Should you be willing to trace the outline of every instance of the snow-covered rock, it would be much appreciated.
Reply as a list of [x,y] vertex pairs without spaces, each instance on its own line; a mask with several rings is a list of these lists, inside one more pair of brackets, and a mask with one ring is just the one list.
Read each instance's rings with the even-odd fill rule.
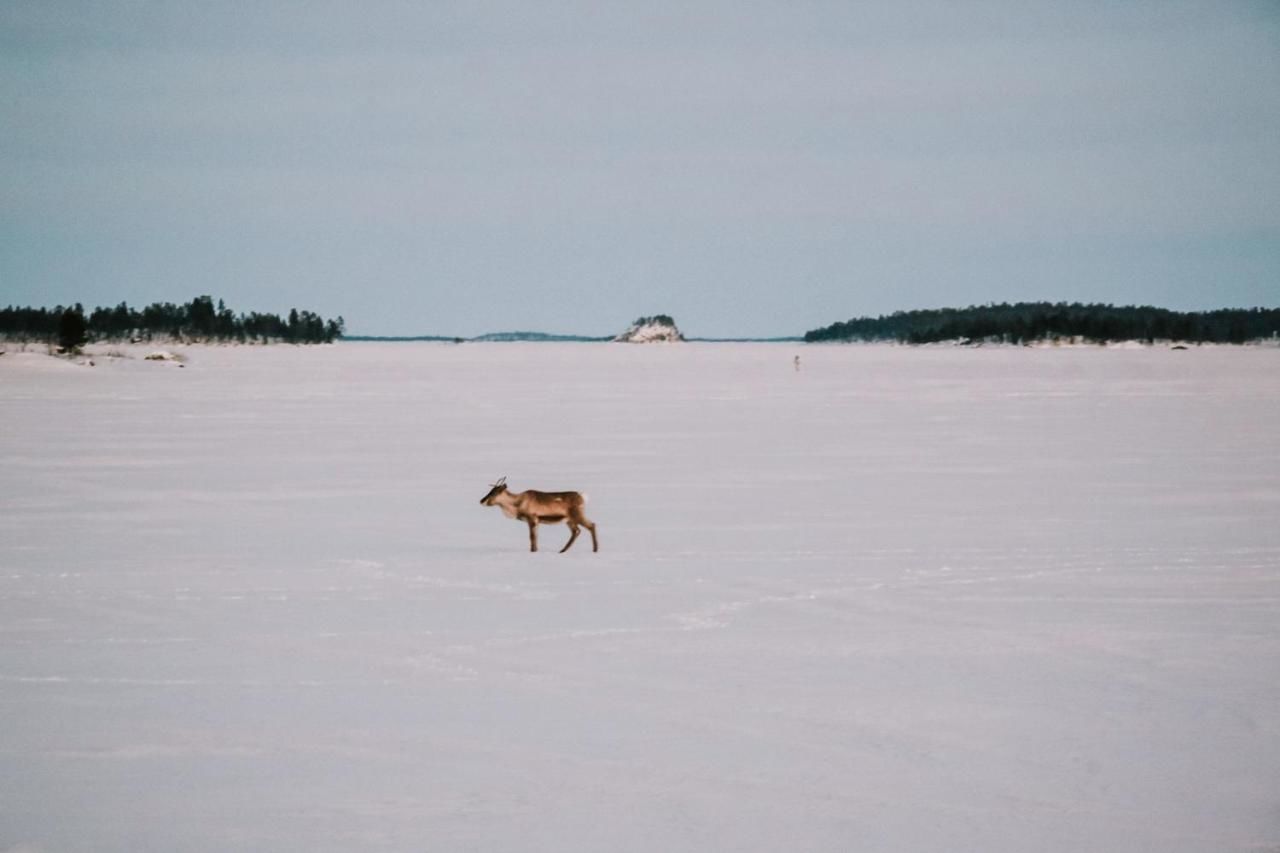
[[636,320],[626,331],[614,338],[614,342],[642,343],[675,342],[684,342],[684,338],[671,317],[666,315],[657,315],[650,317],[642,317]]
[[144,357],[146,361],[154,361],[171,363],[175,364],[179,367],[185,367],[185,357],[180,354],[176,354],[167,350],[159,350],[150,353]]

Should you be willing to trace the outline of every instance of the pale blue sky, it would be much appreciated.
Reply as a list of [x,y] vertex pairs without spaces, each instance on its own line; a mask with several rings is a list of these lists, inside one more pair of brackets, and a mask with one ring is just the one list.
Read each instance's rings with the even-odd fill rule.
[[0,2],[0,305],[182,301],[207,292],[242,310],[286,310],[294,305],[345,317],[352,333],[617,332],[638,314],[671,313],[687,333],[710,336],[794,334],[852,316],[908,308],[1033,299],[1151,303],[1177,308],[1280,305],[1280,6],[1273,2],[1002,2],[290,3]]

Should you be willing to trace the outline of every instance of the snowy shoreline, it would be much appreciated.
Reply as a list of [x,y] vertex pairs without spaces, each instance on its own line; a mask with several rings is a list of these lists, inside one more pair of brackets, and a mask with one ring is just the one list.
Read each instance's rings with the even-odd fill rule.
[[[508,347],[515,345],[545,347],[566,345],[561,341],[503,341],[469,340],[460,343],[450,340],[369,340],[340,341],[328,344],[312,344],[213,342],[192,342],[173,339],[150,342],[92,342],[75,354],[55,353],[53,345],[42,342],[0,340],[0,368],[17,364],[38,365],[46,358],[81,366],[97,366],[123,361],[156,361],[180,363],[204,351],[293,349],[304,352],[324,348],[385,345],[403,347],[414,345],[445,348],[499,343]],[[698,346],[765,346],[773,348],[795,346],[800,352],[828,348],[856,348],[918,350],[1174,350],[1178,351],[1219,350],[1280,349],[1280,341],[1266,340],[1236,344],[1169,341],[1118,341],[1099,344],[1073,340],[1019,344],[981,341],[947,341],[919,344],[909,344],[887,341],[825,341],[816,343],[782,340],[717,340],[682,338],[680,342]],[[574,341],[573,345],[616,343],[606,341]]]

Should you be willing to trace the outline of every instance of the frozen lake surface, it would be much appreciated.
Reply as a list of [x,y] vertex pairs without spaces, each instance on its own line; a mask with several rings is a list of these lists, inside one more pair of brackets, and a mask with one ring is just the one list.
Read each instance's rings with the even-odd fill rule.
[[[785,851],[1262,851],[1280,850],[1280,349],[981,349],[699,344],[681,346],[352,344],[315,348],[192,348],[178,365],[101,357],[94,369],[12,351],[0,361],[0,851]],[[564,525],[541,528],[542,552],[528,553],[526,528],[477,502],[501,474],[516,488],[585,490],[601,539],[597,555],[585,536],[563,556]]]

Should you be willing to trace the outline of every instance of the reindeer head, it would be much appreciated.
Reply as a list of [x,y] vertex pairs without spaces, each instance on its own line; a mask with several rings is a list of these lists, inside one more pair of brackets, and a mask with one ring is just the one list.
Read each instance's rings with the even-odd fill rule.
[[506,477],[504,476],[491,485],[490,491],[480,500],[481,505],[492,506],[497,496],[507,491],[506,481]]

